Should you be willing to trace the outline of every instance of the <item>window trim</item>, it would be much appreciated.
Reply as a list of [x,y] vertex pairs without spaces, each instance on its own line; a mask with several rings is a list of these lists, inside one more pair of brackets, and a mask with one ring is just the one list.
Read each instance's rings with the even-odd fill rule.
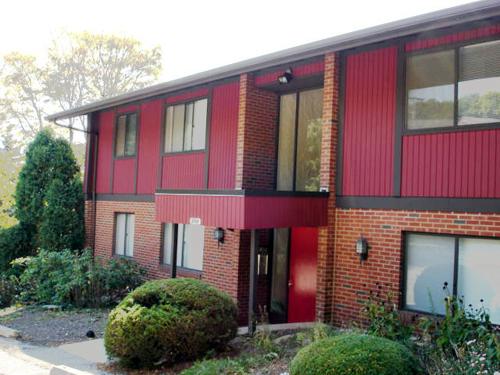
[[[209,136],[211,113],[211,96],[210,94],[177,101],[171,103],[165,102],[163,107],[163,111],[161,129],[161,135],[160,140],[161,144],[160,151],[162,156],[168,156],[182,154],[189,154],[204,153],[208,151],[209,147]],[[184,150],[186,114],[186,105],[193,103],[193,121],[194,119],[194,103],[205,99],[207,102],[206,120],[205,127],[205,146],[203,149],[189,150]],[[180,105],[184,105],[184,121],[182,143],[183,150],[179,151],[166,151],[165,142],[167,137],[166,130],[167,112],[169,107],[174,107]]]
[[[139,110],[132,110],[130,111],[120,112],[116,112],[115,117],[115,121],[113,139],[114,137],[113,146],[113,158],[116,160],[127,159],[131,159],[136,158],[138,153],[139,135],[140,117]],[[124,155],[120,156],[117,155],[117,146],[118,136],[117,138],[119,120],[121,116],[126,116],[125,127],[124,150],[127,142],[127,129],[129,125],[129,116],[134,114],[136,115],[136,140],[134,149],[134,153],[131,155],[127,155],[124,151]]]
[[400,278],[400,311],[404,312],[415,313],[430,316],[444,316],[441,314],[409,308],[406,305],[407,271],[406,273],[408,256],[407,235],[418,235],[435,236],[452,238],[454,239],[453,280],[453,285],[448,286],[453,296],[457,297],[458,280],[459,243],[460,239],[485,239],[500,241],[500,237],[488,236],[479,236],[443,233],[426,232],[418,231],[402,231],[402,256]]
[[[500,128],[500,121],[486,124],[482,123],[476,124],[458,125],[458,88],[459,68],[460,64],[459,53],[460,48],[488,42],[500,41],[499,35],[495,35],[463,41],[455,42],[417,50],[408,52],[403,48],[402,56],[403,60],[403,68],[402,77],[403,81],[401,85],[403,89],[402,92],[403,135],[425,134],[434,133],[444,133],[464,131],[485,130]],[[417,129],[408,129],[408,114],[407,109],[408,95],[408,91],[406,75],[408,58],[412,56],[430,54],[430,53],[454,50],[455,61],[454,62],[455,71],[454,78],[454,102],[453,125],[448,127],[441,127]]]
[[[182,247],[180,255],[178,252],[179,228],[179,224],[183,224],[183,239],[184,237],[186,228],[185,225],[193,225],[195,224],[173,223],[162,223],[161,230],[162,230],[161,235],[160,258],[160,265],[167,268],[172,269],[174,265],[172,263],[172,259],[165,261],[164,257],[165,251],[164,252],[165,238],[165,228],[166,224],[173,224],[173,239],[172,244],[173,248],[171,252],[173,257],[174,251],[177,253],[176,260],[179,261],[180,259],[180,265],[175,266],[178,271],[185,271],[191,273],[195,275],[201,275],[203,272],[204,263],[203,258],[205,250],[205,239],[203,238],[202,265],[202,269],[197,269],[184,266],[183,262],[184,258],[184,240]],[[205,226],[201,225],[204,229],[205,231]]]
[[[133,253],[132,255],[127,255],[127,248],[125,239],[124,241],[124,254],[118,254],[116,251],[117,228],[117,219],[118,215],[126,215],[125,218],[125,234],[126,232],[128,217],[130,215],[134,215],[134,222],[135,220],[135,212],[126,212],[116,211],[115,213],[114,211],[113,233],[112,255],[115,257],[125,258],[130,259],[134,259]],[[135,249],[135,222],[134,224],[134,238],[133,245]]]
[[[302,87],[289,90],[284,90],[278,94],[278,107],[277,114],[276,133],[275,150],[276,162],[274,184],[274,189],[277,191],[307,193],[313,193],[315,192],[299,191],[296,190],[297,166],[297,156],[298,136],[299,120],[300,98],[300,93],[303,92],[312,91],[322,89],[323,91],[323,101],[324,99],[324,84],[310,86],[303,88]],[[293,172],[292,190],[277,190],[278,181],[279,145],[281,102],[281,97],[291,94],[295,95],[295,105],[294,138]]]

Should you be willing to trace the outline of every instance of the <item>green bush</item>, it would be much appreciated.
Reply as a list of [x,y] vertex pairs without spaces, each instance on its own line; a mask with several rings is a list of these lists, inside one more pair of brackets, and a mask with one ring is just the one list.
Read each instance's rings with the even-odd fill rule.
[[97,258],[94,260],[91,249],[87,249],[80,253],[71,250],[55,251],[41,250],[37,256],[27,258],[23,260],[25,268],[20,277],[22,290],[21,297],[25,303],[70,305],[80,307],[96,307],[109,305],[117,302],[130,291],[141,284],[145,271],[134,262],[126,259],[112,260],[106,263]]
[[0,308],[8,307],[12,305],[16,300],[20,292],[19,282],[17,278],[13,275],[0,275]]
[[149,367],[161,363],[169,364],[198,358],[210,350],[217,350],[223,347],[237,334],[237,307],[228,295],[198,280],[190,279],[168,279],[148,282],[132,292],[110,313],[105,333],[105,346],[107,353],[129,367]]
[[32,251],[32,236],[33,230],[29,225],[17,224],[14,226],[0,230],[0,272],[6,272],[10,267],[10,262],[16,258],[31,255]]
[[45,203],[39,230],[39,243],[41,248],[51,250],[72,249],[74,250],[83,248],[84,242],[84,201],[82,183],[78,174],[72,180],[65,182],[59,179],[54,179],[49,185],[45,197]]
[[342,375],[346,374],[359,375],[408,375],[420,373],[417,362],[408,348],[401,344],[384,338],[361,334],[343,334],[315,342],[300,350],[291,362],[290,375]]
[[445,300],[445,317],[420,317],[419,322],[419,331],[424,345],[418,345],[417,350],[422,364],[429,374],[492,374],[500,369],[500,338],[498,330],[494,327],[484,306],[475,309],[471,306],[465,306],[463,299],[452,295],[445,284],[443,288],[447,293]]

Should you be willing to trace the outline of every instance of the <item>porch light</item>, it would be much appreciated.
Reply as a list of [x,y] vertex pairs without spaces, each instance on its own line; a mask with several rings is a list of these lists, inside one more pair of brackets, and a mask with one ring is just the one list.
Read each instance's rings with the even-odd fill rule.
[[356,242],[356,252],[359,256],[360,257],[360,261],[363,261],[367,259],[369,246],[367,241],[362,235]]
[[293,78],[292,70],[293,69],[289,68],[285,70],[285,71],[282,75],[278,76],[278,83],[281,84],[288,84]]
[[224,241],[224,231],[222,228],[218,227],[219,228],[214,229],[213,234],[213,238],[219,242],[219,243],[223,243]]

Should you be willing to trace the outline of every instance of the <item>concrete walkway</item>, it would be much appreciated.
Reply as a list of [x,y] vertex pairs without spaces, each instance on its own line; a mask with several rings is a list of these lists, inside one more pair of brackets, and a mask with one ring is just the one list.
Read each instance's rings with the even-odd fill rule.
[[107,374],[103,371],[98,369],[97,364],[106,362],[106,358],[104,350],[103,340],[93,340],[72,344],[68,344],[57,347],[41,347],[23,343],[13,339],[4,338],[0,338],[0,375],[15,375],[19,374],[28,375],[40,375],[73,374],[77,375],[90,374]]

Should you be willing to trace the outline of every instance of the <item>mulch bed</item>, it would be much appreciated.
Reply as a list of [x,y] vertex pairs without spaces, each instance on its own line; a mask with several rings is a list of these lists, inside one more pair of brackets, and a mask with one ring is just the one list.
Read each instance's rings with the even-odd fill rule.
[[51,311],[38,307],[26,307],[6,315],[0,317],[0,324],[19,331],[21,335],[21,340],[37,345],[50,346],[57,346],[62,344],[82,341],[87,340],[86,333],[90,330],[94,331],[96,338],[102,338],[110,309],[76,309],[57,311]]

